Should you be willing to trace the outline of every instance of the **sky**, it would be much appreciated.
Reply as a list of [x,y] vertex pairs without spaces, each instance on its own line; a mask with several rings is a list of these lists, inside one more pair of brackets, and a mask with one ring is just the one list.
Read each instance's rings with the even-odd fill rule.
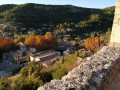
[[116,4],[116,0],[0,0],[0,5],[3,4],[21,4],[30,3],[45,4],[60,5],[64,5],[68,4],[77,6],[81,7],[96,8],[105,8],[111,6],[115,6]]

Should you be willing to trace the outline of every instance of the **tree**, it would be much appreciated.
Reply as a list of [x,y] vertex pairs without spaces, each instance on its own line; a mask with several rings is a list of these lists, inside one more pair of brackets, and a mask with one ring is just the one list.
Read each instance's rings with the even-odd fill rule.
[[18,33],[19,28],[17,25],[15,28],[16,33],[17,31]]
[[5,38],[2,38],[4,37],[0,36],[0,49],[6,51],[8,51],[12,49],[13,48],[13,44],[14,44],[12,39],[8,38],[9,37]]
[[78,46],[78,44],[75,40],[73,43],[73,46]]
[[60,66],[57,70],[52,73],[52,74],[53,79],[61,79],[64,75],[68,74],[66,72],[66,69],[62,66]]
[[94,52],[95,51],[101,47],[102,45],[103,47],[104,41],[99,39],[100,38],[89,38],[85,40],[85,48]]
[[18,35],[14,35],[14,38],[17,39],[18,37]]
[[56,38],[57,37],[53,37],[50,32],[48,32],[44,35],[46,36],[42,36],[36,35],[38,36],[32,36],[26,37],[25,41],[25,45],[28,46],[36,47],[36,48],[40,50],[44,50],[53,49],[57,46],[58,42]]
[[35,47],[36,39],[36,37],[35,36],[31,36],[26,38],[24,44],[25,42],[26,47],[27,46]]
[[92,22],[96,22],[100,21],[101,17],[99,14],[92,14],[90,17],[90,21]]
[[26,77],[30,74],[28,72],[29,68],[27,67],[25,67],[20,70],[20,74],[25,77]]
[[8,85],[8,83],[3,81],[0,81],[0,90],[5,90],[5,89]]
[[14,42],[16,44],[20,42],[19,39],[15,39]]
[[78,57],[79,57],[79,51],[76,51],[75,55]]
[[46,32],[45,37],[51,37],[52,36],[51,32]]
[[26,39],[22,36],[18,36],[18,40],[21,42],[25,40]]

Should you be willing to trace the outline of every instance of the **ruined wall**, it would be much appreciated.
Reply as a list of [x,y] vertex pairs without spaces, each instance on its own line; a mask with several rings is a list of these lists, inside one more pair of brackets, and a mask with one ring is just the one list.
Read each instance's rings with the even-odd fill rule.
[[110,44],[110,46],[119,47],[120,47],[120,0],[117,0],[117,5],[116,6],[114,19],[113,24],[111,37]]
[[[116,71],[117,70],[119,65],[120,65],[120,59],[119,61],[120,55],[120,48],[116,47],[117,48],[113,47],[105,46],[99,52],[92,56],[87,58],[85,61],[76,68],[75,68],[71,71],[65,76],[61,79],[63,80],[53,80],[50,82],[39,88],[37,89],[40,90],[84,90],[97,90],[95,89],[101,90],[105,90],[109,89],[107,88],[115,77]],[[103,85],[106,83],[110,83],[109,84],[105,84],[108,86]]]

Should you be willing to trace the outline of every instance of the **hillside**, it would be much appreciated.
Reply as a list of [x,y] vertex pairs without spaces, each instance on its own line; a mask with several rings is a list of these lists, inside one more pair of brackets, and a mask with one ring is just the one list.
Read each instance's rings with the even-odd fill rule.
[[0,8],[0,13],[1,13],[14,8],[15,7],[17,6],[13,4],[8,4],[6,5],[1,5]]
[[105,13],[103,13],[111,10],[107,9],[102,10],[98,9],[94,9],[78,7],[70,5],[48,5],[36,4],[28,3],[30,4],[14,5],[4,5],[0,6],[0,23],[7,22],[15,23],[18,22],[22,24],[24,26],[29,27],[33,27],[37,28],[41,26],[44,23],[51,22],[56,25],[60,23],[68,22],[72,22],[77,23],[84,20],[88,19],[91,14],[95,14],[97,13],[103,15],[108,15]]

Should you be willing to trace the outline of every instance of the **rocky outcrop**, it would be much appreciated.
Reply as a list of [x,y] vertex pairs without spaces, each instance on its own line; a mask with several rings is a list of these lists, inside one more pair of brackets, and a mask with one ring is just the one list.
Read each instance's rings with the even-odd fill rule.
[[[101,90],[101,86],[102,88],[102,90],[106,90],[102,87],[103,82],[105,82],[105,80],[109,80],[112,81],[112,79],[110,75],[109,74],[113,75],[112,74],[111,72],[115,72],[113,73],[114,75],[116,70],[113,69],[118,69],[118,67],[120,64],[120,59],[119,61],[120,55],[120,48],[114,47],[105,46],[105,47],[101,48],[103,49],[99,51],[99,52],[92,56],[87,58],[84,62],[77,67],[75,68],[71,71],[65,76],[60,80],[52,80],[51,82],[47,83],[43,86],[38,88],[38,90],[83,90],[81,89],[88,90],[94,90],[98,89]],[[108,77],[106,76],[109,75]]]

